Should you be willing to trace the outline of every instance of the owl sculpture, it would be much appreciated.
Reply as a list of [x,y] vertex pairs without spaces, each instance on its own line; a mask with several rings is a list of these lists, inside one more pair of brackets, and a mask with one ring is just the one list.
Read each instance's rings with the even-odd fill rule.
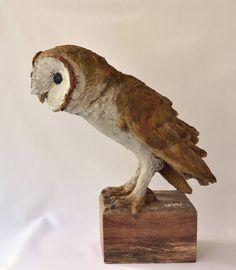
[[193,127],[178,118],[178,113],[172,107],[172,102],[166,97],[153,90],[143,82],[133,76],[124,74],[108,64],[104,58],[85,48],[72,45],[62,45],[36,54],[33,59],[31,78],[31,93],[36,95],[41,102],[47,102],[51,110],[55,112],[64,111],[83,117],[93,126],[101,132],[124,146],[136,155],[139,165],[133,177],[126,183],[118,187],[108,187],[103,190],[103,194],[111,199],[112,207],[128,206],[133,214],[137,214],[148,200],[152,197],[152,193],[148,186],[154,174],[158,172],[172,185],[178,190],[185,193],[191,193],[192,189],[186,181],[190,178],[195,178],[201,186],[216,182],[216,179],[202,158],[208,154],[197,146],[199,132]]

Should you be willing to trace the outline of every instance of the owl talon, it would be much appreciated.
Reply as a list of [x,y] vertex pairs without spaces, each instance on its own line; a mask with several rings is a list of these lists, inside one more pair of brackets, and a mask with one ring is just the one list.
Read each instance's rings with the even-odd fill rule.
[[131,201],[131,198],[128,196],[124,197],[116,198],[112,204],[113,207],[115,208],[119,208],[129,205]]
[[118,201],[118,197],[116,196],[110,196],[112,197],[108,197],[110,198],[108,199],[111,204],[113,205],[116,201],[117,199]]
[[131,213],[136,217],[139,212],[140,212],[142,208],[145,204],[145,198],[135,198],[137,199],[133,201],[131,208]]
[[121,197],[117,198],[114,198],[113,196],[113,202],[111,205],[111,209],[113,209],[125,207],[129,206],[131,209],[132,214],[135,216],[138,214],[144,205],[145,203],[145,197],[138,197],[134,195],[130,195]]
[[135,184],[127,183],[121,186],[115,187],[108,187],[102,190],[103,197],[104,196],[108,197],[117,196],[124,196],[130,194],[133,190],[135,186]]

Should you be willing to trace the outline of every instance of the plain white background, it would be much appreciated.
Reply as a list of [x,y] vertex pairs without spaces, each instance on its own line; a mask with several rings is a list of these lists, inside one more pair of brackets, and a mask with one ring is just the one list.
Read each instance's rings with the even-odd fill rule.
[[[0,0],[0,72],[1,76],[0,101],[0,270],[9,270],[122,269],[236,269],[236,205],[235,201],[236,179],[235,149],[236,123],[235,93],[236,88],[236,0],[201,0],[105,1],[58,0],[22,1]],[[30,74],[32,57],[38,51],[47,49],[61,44],[75,44],[89,48],[101,55],[106,57],[107,61],[120,70],[138,77],[150,86],[171,99],[181,118],[200,130],[200,146],[206,149],[208,153],[207,162],[218,179],[218,183],[207,187],[202,187],[194,180],[189,181],[194,191],[189,197],[198,211],[198,262],[194,264],[162,265],[104,265],[99,242],[98,197],[101,189],[109,185],[120,185],[134,173],[137,163],[132,153],[95,130],[81,118],[65,113],[52,113],[45,104],[41,106],[36,97],[30,95]],[[155,189],[173,189],[157,174],[152,180],[151,187]]]

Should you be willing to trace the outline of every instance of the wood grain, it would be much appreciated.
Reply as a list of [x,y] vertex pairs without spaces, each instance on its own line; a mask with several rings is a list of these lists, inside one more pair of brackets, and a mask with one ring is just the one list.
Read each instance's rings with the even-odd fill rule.
[[131,214],[129,208],[115,209],[110,209],[110,205],[109,200],[100,195],[100,216],[101,242],[105,263],[159,263],[196,262],[197,236],[197,213],[194,207],[184,193],[177,191],[155,191],[158,200],[144,206],[136,218]]

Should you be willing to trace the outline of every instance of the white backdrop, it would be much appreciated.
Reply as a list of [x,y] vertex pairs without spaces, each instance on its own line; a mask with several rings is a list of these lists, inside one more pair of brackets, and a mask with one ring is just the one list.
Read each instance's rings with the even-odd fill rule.
[[[235,90],[236,84],[236,0],[190,0],[117,1],[59,0],[22,1],[0,0],[0,72],[1,76],[0,123],[0,270],[46,270],[85,269],[174,269],[206,269],[211,267],[215,269],[236,269],[236,208],[235,199],[236,181],[235,146],[236,126]],[[200,187],[195,180],[189,180],[194,191],[190,198],[198,211],[198,260],[196,264],[174,265],[107,265],[103,264],[99,241],[98,198],[101,189],[109,185],[120,185],[132,175],[136,167],[136,160],[132,153],[95,130],[81,118],[65,113],[52,113],[47,106],[39,103],[36,97],[30,95],[30,76],[32,56],[38,51],[47,49],[61,44],[75,44],[89,48],[106,57],[107,61],[123,72],[136,76],[158,91],[171,99],[181,118],[200,130],[200,145],[208,151],[207,162],[218,179],[218,183],[207,187]],[[150,187],[157,189],[172,189],[160,176],[155,175]]]

